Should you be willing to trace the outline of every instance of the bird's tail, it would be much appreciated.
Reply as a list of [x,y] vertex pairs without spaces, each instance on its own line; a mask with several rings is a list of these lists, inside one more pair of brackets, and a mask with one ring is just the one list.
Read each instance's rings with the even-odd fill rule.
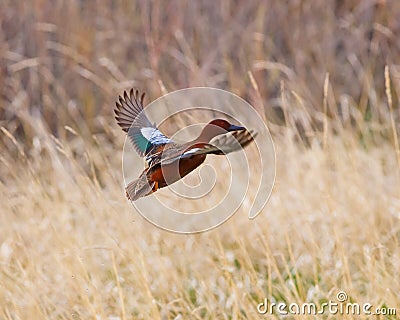
[[140,176],[139,178],[131,182],[127,185],[125,189],[127,198],[132,201],[135,201],[140,198],[148,195],[152,193],[156,182],[152,182],[148,181],[146,171],[144,171]]

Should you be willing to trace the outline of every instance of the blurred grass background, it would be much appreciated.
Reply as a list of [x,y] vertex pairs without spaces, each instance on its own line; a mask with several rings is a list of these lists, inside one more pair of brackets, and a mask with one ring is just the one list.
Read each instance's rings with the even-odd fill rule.
[[[19,1],[1,0],[0,5],[0,220],[0,319],[258,319],[256,305],[266,297],[278,302],[325,302],[342,289],[356,302],[369,302],[375,306],[398,307],[400,262],[400,185],[398,133],[400,129],[399,95],[400,91],[400,2],[395,0],[291,1],[49,1],[43,0]],[[148,93],[147,103],[167,92],[191,86],[210,86],[232,91],[247,100],[264,116],[274,138],[277,154],[277,177],[274,192],[264,212],[254,221],[248,221],[245,207],[220,228],[200,235],[181,236],[161,231],[143,220],[124,197],[120,157],[125,136],[113,120],[113,107],[118,94],[131,87],[139,87]]]

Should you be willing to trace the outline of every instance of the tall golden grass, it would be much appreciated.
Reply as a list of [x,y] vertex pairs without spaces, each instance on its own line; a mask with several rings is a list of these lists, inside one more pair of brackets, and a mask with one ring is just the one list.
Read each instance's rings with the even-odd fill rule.
[[[265,298],[278,302],[294,303],[313,302],[319,305],[344,290],[353,302],[370,303],[376,307],[400,307],[400,153],[399,144],[400,44],[400,1],[232,1],[173,2],[1,0],[0,5],[0,213],[0,319],[260,319],[256,306]],[[225,225],[206,233],[183,236],[161,231],[144,220],[125,199],[121,168],[121,156],[124,136],[111,115],[117,94],[132,86],[145,89],[152,100],[166,92],[190,86],[212,86],[232,91],[247,99],[264,116],[274,138],[277,154],[277,178],[271,200],[257,220],[249,221],[243,207]],[[326,313],[325,318],[337,318]]]

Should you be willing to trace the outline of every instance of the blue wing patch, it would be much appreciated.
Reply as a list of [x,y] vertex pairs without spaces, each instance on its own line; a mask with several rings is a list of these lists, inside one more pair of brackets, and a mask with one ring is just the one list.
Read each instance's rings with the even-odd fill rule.
[[161,133],[148,119],[143,109],[144,93],[140,94],[138,90],[131,89],[129,95],[125,90],[123,97],[119,96],[119,101],[116,102],[116,108],[114,109],[116,121],[124,131],[127,132],[130,139],[135,149],[141,157],[145,156],[153,147],[171,142],[171,140]]

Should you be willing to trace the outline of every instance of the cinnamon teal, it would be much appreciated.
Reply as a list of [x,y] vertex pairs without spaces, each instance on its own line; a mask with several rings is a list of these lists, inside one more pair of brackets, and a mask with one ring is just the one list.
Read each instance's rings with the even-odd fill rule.
[[[133,201],[150,194],[179,180],[191,172],[204,162],[207,154],[223,155],[240,149],[248,145],[256,135],[243,127],[232,124],[223,119],[215,119],[208,123],[197,138],[189,142],[182,144],[175,143],[152,124],[144,112],[144,99],[145,93],[140,94],[138,90],[131,89],[129,93],[125,90],[122,98],[120,95],[114,111],[117,122],[122,129],[128,136],[138,154],[146,160],[147,166],[138,179],[131,182],[126,186],[126,194],[129,200]],[[209,142],[216,137],[212,144]]]

